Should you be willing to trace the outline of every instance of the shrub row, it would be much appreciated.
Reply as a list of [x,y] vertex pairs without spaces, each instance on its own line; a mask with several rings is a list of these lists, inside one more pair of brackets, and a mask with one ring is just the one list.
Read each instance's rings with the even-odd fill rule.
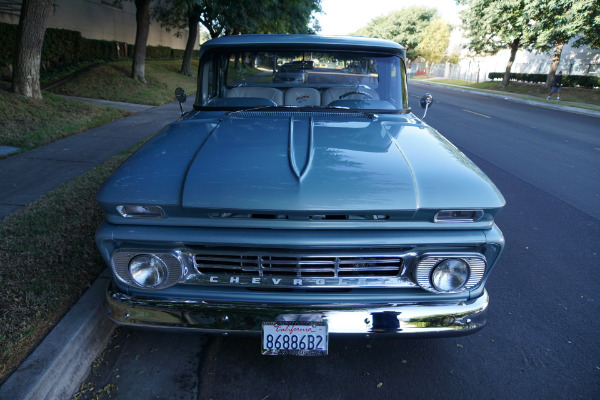
[[[117,53],[117,44],[113,41],[98,40],[83,38],[80,32],[62,29],[47,28],[42,49],[41,69],[46,69],[74,63],[102,59],[111,59],[125,56],[124,43],[119,43],[120,54]],[[0,42],[0,70],[3,70],[12,64],[18,25],[0,23],[0,37],[4,38]],[[184,50],[174,49],[162,46],[147,46],[146,53],[146,59],[166,59],[183,58]],[[134,51],[134,45],[127,43],[127,57],[132,58]],[[198,57],[197,49],[192,57]]]
[[[570,75],[564,75],[562,81],[562,86],[574,87],[579,86],[577,87],[589,88],[600,87],[600,77],[596,76]],[[510,81],[518,81],[534,83],[545,83],[547,78],[547,74],[510,73]],[[503,79],[505,73],[501,72],[492,72],[488,74],[488,78],[492,80],[499,79]]]

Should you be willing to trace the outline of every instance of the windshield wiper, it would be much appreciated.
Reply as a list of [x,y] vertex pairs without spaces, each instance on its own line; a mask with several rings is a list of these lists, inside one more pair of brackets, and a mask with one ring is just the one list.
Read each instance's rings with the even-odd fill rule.
[[225,114],[225,116],[228,116],[236,114],[242,112],[269,110],[276,109],[282,109],[286,110],[293,109],[297,109],[300,107],[294,106],[272,105],[266,105],[264,106],[260,106],[243,109],[238,110],[234,111],[230,111]]
[[230,111],[225,114],[225,116],[229,116],[234,115],[241,112],[248,112],[270,110],[278,110],[280,109],[285,111],[310,109],[310,111],[321,110],[336,110],[343,111],[351,113],[359,113],[374,118],[377,116],[374,113],[360,110],[350,109],[349,107],[339,106],[319,106],[315,105],[305,106],[265,105],[267,106],[261,106],[248,108],[234,111]]

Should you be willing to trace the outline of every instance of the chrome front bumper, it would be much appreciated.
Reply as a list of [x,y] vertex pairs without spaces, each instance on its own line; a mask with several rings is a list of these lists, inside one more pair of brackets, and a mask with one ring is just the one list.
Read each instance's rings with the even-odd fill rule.
[[111,283],[106,294],[108,314],[111,319],[121,325],[167,329],[193,330],[210,333],[261,333],[262,322],[275,321],[322,321],[327,322],[329,334],[353,334],[415,336],[422,337],[434,336],[445,337],[470,334],[482,328],[486,322],[489,297],[486,290],[480,297],[473,300],[456,303],[365,304],[315,306],[250,304],[232,303],[226,304],[184,300],[161,300],[136,298],[120,292]]

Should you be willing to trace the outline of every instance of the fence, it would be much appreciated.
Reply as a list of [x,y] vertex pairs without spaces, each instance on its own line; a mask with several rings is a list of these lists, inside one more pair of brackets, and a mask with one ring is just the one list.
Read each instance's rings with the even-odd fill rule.
[[[429,71],[426,63],[418,62],[413,62],[409,64],[409,76],[422,75],[426,75],[428,70],[430,77],[440,77],[450,79],[457,79],[476,82],[482,82],[490,79],[488,73],[500,72],[504,71],[506,65],[498,66],[491,66],[488,64],[474,60],[463,60],[460,64],[442,63],[436,63],[430,66]],[[600,64],[579,62],[572,62],[565,65],[564,72],[567,75],[574,75],[597,76],[600,74]],[[531,68],[527,69],[525,65],[515,64],[510,72],[517,73],[528,72]],[[536,68],[539,74],[546,74],[549,66],[545,68]],[[561,70],[563,70],[561,63]]]
[[[428,74],[433,77],[441,77],[449,79],[457,79],[477,82],[481,82],[487,80],[488,70],[483,70],[482,65],[479,63],[466,61],[460,64],[442,63],[436,63],[430,66],[428,71],[426,63],[414,62],[410,64],[409,71],[409,76],[424,75]],[[492,72],[496,71],[488,71]]]

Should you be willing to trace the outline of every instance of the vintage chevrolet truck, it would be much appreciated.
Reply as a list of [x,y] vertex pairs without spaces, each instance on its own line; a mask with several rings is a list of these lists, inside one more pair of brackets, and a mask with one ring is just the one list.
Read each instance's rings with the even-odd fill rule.
[[[193,108],[153,138],[122,165],[101,187],[96,198],[106,213],[106,220],[96,233],[97,244],[114,277],[106,293],[108,316],[119,324],[214,333],[252,333],[261,335],[262,354],[326,355],[331,334],[362,334],[372,336],[449,336],[473,333],[485,325],[489,295],[483,287],[503,248],[505,239],[493,220],[506,201],[485,174],[443,136],[412,114],[408,102],[404,47],[393,42],[370,38],[303,35],[243,35],[212,39],[201,46],[197,93]],[[300,79],[278,79],[283,65],[293,65]],[[428,108],[432,99],[423,98],[423,105]],[[184,92],[178,89],[178,98],[184,102]]]

